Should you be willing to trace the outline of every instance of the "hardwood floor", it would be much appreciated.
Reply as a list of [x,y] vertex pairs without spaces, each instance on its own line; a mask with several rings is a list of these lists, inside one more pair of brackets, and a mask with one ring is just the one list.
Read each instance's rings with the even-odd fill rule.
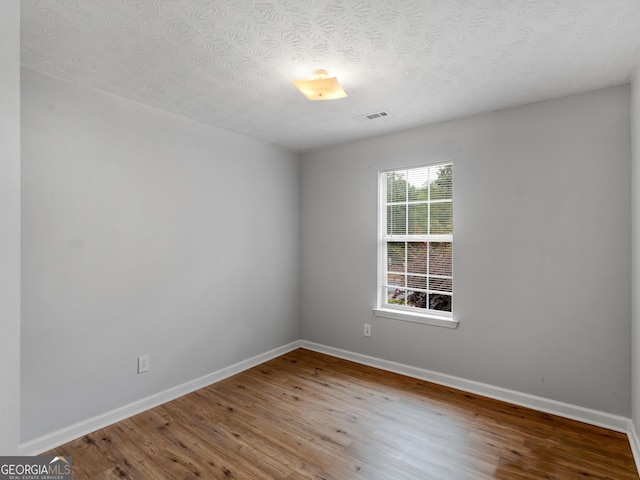
[[400,480],[419,479],[468,480],[483,479],[639,479],[626,435],[346,361],[306,350],[299,349],[225,380],[56,448],[46,455],[72,455],[75,479],[247,479],[254,480],[333,479]]

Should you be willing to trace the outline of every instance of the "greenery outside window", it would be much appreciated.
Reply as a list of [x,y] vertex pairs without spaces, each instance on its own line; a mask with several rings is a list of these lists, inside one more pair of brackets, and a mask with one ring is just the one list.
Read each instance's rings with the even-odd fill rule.
[[380,174],[379,269],[378,309],[409,313],[414,320],[418,316],[452,319],[453,303],[453,274],[452,261],[453,239],[453,164],[449,162],[382,172]]

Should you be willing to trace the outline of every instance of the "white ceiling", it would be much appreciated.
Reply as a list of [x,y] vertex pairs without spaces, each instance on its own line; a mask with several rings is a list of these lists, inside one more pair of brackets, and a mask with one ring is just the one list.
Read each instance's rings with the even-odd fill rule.
[[[640,0],[92,0],[22,0],[22,63],[26,67],[121,96],[177,114],[301,151],[419,125],[626,83],[640,55]],[[347,99],[319,102],[308,101],[291,84],[292,79],[305,78],[318,67],[337,75],[348,95]],[[355,116],[386,110],[391,116],[367,122],[355,120]]]

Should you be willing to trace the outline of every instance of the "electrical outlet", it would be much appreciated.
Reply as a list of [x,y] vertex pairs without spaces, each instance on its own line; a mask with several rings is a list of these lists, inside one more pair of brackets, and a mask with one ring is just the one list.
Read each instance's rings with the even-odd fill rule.
[[146,354],[138,357],[138,374],[146,372],[150,370],[150,355]]
[[369,337],[371,336],[371,325],[369,324],[364,324],[364,336]]

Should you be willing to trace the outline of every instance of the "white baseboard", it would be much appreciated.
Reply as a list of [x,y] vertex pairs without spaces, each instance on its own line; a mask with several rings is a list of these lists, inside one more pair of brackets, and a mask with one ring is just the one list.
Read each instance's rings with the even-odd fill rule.
[[296,349],[301,345],[301,341],[296,341],[269,351],[174,387],[113,410],[23,443],[20,446],[20,454],[26,456],[39,454],[130,417],[224,379]]
[[21,444],[20,455],[36,455],[100,429],[224,379],[296,349],[300,347],[426,381],[549,413],[627,434],[637,467],[640,471],[640,443],[631,419],[524,393],[460,378],[428,370],[302,340],[298,340],[209,374],[124,406]]
[[640,443],[635,427],[631,421],[631,426],[629,431],[627,433],[628,438],[635,462],[637,468],[640,473]]
[[440,373],[407,365],[385,360],[306,341],[301,341],[300,347],[389,371],[449,387],[541,411],[593,425],[624,433],[630,432],[633,425],[631,419],[603,412],[540,397]]

